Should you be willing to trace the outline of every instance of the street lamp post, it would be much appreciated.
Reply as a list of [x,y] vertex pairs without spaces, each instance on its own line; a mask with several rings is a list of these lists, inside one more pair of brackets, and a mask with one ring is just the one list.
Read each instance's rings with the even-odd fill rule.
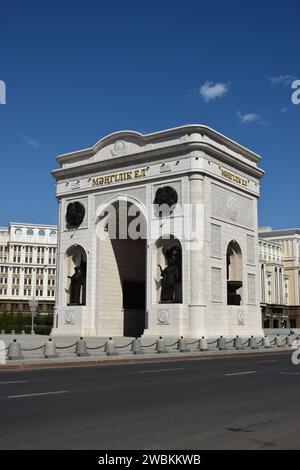
[[31,334],[34,334],[34,316],[36,312],[38,305],[38,300],[33,296],[29,301],[29,306],[31,311],[32,317]]

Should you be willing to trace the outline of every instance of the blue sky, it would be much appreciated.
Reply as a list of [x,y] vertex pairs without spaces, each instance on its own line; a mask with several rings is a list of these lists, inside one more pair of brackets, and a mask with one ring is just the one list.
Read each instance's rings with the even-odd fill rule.
[[1,206],[0,226],[12,221],[39,223],[56,223],[56,207],[54,183],[49,171],[56,167],[55,157],[62,153],[91,146],[103,136],[116,130],[133,129],[145,133],[191,123],[206,124],[262,155],[262,166],[266,172],[262,185],[259,218],[260,225],[270,225],[276,228],[300,226],[298,203],[300,162],[299,141],[300,106],[291,103],[291,80],[300,78],[299,61],[300,30],[299,25],[300,4],[297,0],[257,1],[246,2],[236,1],[167,0],[135,1],[32,1],[3,0],[0,9],[0,79],[6,83],[6,105],[0,105]]

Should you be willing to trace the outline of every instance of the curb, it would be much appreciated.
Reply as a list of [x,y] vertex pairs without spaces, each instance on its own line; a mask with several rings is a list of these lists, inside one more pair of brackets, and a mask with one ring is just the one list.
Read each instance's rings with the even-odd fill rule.
[[241,351],[225,353],[220,353],[201,355],[200,354],[194,355],[187,355],[183,353],[170,356],[154,356],[148,357],[140,356],[142,357],[123,358],[125,359],[110,357],[103,359],[70,361],[66,360],[45,363],[45,359],[43,362],[29,363],[8,363],[4,365],[0,365],[0,372],[4,370],[16,370],[33,369],[74,367],[95,366],[106,366],[128,364],[146,363],[169,362],[179,361],[215,359],[233,358],[242,357],[254,357],[266,355],[287,354],[291,354],[291,349],[275,349],[273,350],[264,350],[252,352],[241,352]]

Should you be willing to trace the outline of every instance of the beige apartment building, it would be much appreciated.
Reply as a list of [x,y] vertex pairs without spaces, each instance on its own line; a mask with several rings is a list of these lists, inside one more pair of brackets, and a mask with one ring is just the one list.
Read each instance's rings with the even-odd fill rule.
[[55,300],[56,267],[57,245],[57,227],[50,225],[36,225],[30,224],[10,223],[8,227],[0,228],[0,312],[30,312],[29,301],[33,296],[37,299],[39,303],[37,312],[46,313],[53,312]]
[[293,229],[273,230],[269,227],[259,228],[259,252],[260,274],[260,283],[261,287],[260,291],[263,326],[266,328],[300,328],[300,229]]

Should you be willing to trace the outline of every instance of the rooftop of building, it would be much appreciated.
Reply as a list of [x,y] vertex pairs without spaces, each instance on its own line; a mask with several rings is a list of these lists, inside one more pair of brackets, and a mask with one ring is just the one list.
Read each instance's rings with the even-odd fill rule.
[[274,246],[281,248],[281,245],[279,241],[271,240],[267,240],[259,235],[258,239],[259,243],[262,243]]
[[37,229],[41,228],[57,230],[57,225],[47,224],[38,224],[18,222],[9,222],[7,226],[1,226],[0,229],[2,231],[8,231],[11,227],[28,228]]
[[58,229],[56,225],[42,224],[23,223],[17,222],[10,222],[7,227],[0,227],[0,244],[15,243],[40,244],[52,245],[57,243],[57,233]]
[[259,227],[258,232],[259,238],[263,238],[284,237],[297,235],[300,235],[300,228],[296,228],[278,229],[273,230],[272,227]]

